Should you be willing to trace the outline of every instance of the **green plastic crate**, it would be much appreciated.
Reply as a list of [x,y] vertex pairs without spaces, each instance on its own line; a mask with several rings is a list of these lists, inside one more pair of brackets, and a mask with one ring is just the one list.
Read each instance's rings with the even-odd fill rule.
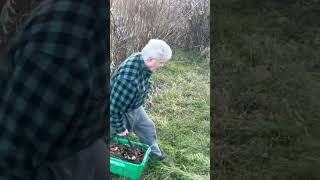
[[[147,161],[148,161],[151,150],[151,149],[148,145],[140,143],[140,142],[131,141],[132,145],[141,147],[147,150],[144,156],[143,160],[140,164],[136,164],[121,160],[121,159],[110,157],[110,172],[114,174],[116,174],[120,176],[124,176],[135,180],[138,180],[140,176]],[[114,137],[113,140],[114,140],[123,144],[129,145],[127,139],[122,138],[118,137]]]

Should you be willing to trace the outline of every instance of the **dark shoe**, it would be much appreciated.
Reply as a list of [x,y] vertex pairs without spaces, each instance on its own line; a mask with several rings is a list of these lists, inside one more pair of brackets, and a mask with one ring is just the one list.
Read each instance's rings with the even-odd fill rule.
[[163,154],[160,156],[151,154],[150,158],[152,159],[150,160],[161,161],[162,161],[166,159],[166,157],[165,153],[161,153]]

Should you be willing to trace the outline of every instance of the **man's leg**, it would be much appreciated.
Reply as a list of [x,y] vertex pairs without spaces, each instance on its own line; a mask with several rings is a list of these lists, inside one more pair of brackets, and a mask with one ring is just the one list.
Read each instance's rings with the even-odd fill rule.
[[105,180],[109,179],[107,175],[109,170],[107,169],[108,165],[108,150],[107,146],[102,139],[100,139],[89,147],[83,150],[64,160],[56,162],[48,163],[40,167],[38,175],[36,180],[101,180],[101,179]]
[[152,154],[159,157],[163,155],[162,154],[156,141],[157,139],[156,130],[154,122],[149,118],[144,109],[141,105],[139,108],[133,111],[126,114],[127,124],[128,122],[132,130],[139,138],[140,142],[141,142],[150,146]]
[[77,154],[78,164],[77,169],[75,169],[72,180],[107,180],[108,178],[107,174],[109,174],[108,163],[109,165],[109,159],[108,155],[109,153],[109,149],[103,139],[99,139],[99,140],[89,147],[81,151]]
[[67,159],[62,161],[49,163],[42,165],[41,166],[37,171],[37,175],[36,180],[59,180],[57,179],[66,180],[72,180],[72,175],[74,164],[71,157]]

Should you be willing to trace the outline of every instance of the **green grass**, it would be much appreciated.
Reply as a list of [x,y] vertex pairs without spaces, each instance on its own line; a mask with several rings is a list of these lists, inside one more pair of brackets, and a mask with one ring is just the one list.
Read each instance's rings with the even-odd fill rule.
[[[172,59],[163,67],[153,74],[153,87],[147,103],[147,111],[151,119],[153,119],[157,127],[158,141],[160,147],[168,156],[168,163],[159,162],[153,163],[149,162],[142,175],[142,179],[154,180],[155,179],[195,179],[199,180],[204,179],[209,179],[210,173],[210,122],[209,103],[210,97],[209,90],[209,65],[207,60],[196,51],[189,52],[185,52],[181,50],[175,50]],[[126,179],[118,177],[115,179]]]
[[320,3],[310,0],[279,1],[273,0],[266,1],[254,0],[220,0],[215,2],[214,40],[213,62],[211,68],[211,82],[213,103],[211,107],[213,117],[211,138],[213,142],[211,162],[213,178],[218,180],[231,179],[291,180],[300,179],[320,179],[320,113],[320,96],[319,92],[320,82],[319,69],[320,50],[319,32],[320,23],[316,18],[319,14]]

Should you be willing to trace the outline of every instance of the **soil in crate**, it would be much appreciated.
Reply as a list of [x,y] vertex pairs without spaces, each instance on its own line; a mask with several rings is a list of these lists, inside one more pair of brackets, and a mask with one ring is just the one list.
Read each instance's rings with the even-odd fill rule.
[[138,146],[133,145],[133,146],[135,153],[133,152],[132,151],[129,145],[127,145],[120,143],[116,141],[111,140],[110,143],[110,156],[116,158],[129,162],[136,164],[140,164],[142,161],[146,152],[146,150]]

